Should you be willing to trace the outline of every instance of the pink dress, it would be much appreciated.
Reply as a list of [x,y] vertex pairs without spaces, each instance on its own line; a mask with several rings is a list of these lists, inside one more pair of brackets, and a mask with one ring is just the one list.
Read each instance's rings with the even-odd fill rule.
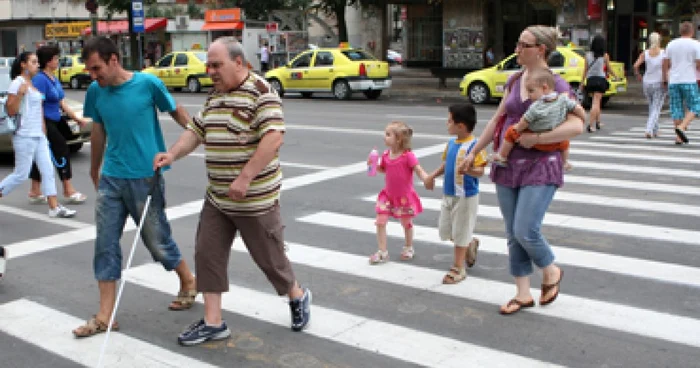
[[390,215],[395,218],[411,218],[422,212],[422,206],[418,194],[415,192],[413,184],[413,169],[419,163],[412,151],[406,151],[398,157],[394,159],[390,159],[390,151],[388,150],[382,154],[380,166],[385,171],[385,188],[379,193],[375,209],[378,214],[383,214]]

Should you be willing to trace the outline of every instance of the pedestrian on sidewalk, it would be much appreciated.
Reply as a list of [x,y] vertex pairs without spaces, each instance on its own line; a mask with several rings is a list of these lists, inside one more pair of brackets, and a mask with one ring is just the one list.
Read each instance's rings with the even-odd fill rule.
[[586,55],[584,67],[584,75],[582,80],[585,80],[585,88],[583,84],[578,88],[585,90],[585,95],[592,95],[587,130],[590,133],[600,129],[603,125],[601,122],[601,108],[603,96],[609,88],[609,84],[607,80],[608,75],[616,78],[610,64],[610,57],[606,51],[605,40],[602,35],[596,35],[591,42],[590,52]]
[[417,158],[411,150],[411,142],[413,131],[407,124],[399,121],[392,121],[385,129],[384,142],[389,149],[385,150],[381,157],[377,171],[385,174],[385,185],[378,195],[375,207],[378,250],[370,256],[369,262],[374,265],[385,263],[389,260],[389,254],[387,248],[387,240],[386,225],[390,216],[399,219],[404,230],[405,240],[405,245],[402,249],[400,259],[404,261],[412,260],[415,254],[413,246],[413,226],[412,219],[423,211],[419,196],[414,189],[412,177],[414,173],[424,182],[427,178],[427,174],[420,165]]
[[478,140],[472,135],[477,122],[475,107],[470,104],[451,105],[448,111],[447,130],[449,134],[456,137],[449,140],[443,153],[441,166],[426,178],[424,184],[427,189],[432,190],[434,186],[434,181],[436,177],[444,174],[443,197],[438,224],[440,239],[444,241],[450,240],[454,245],[454,256],[453,265],[442,279],[443,284],[455,284],[463,281],[466,277],[465,261],[470,268],[475,264],[479,245],[479,239],[472,236],[476,225],[479,200],[479,177],[483,176],[486,163],[486,154],[483,150],[474,155],[474,164],[465,171],[460,171],[460,167],[465,157],[472,153]]
[[692,121],[700,112],[700,95],[696,78],[696,69],[700,67],[700,43],[693,38],[694,27],[691,22],[683,22],[680,26],[680,37],[673,40],[667,45],[663,59],[663,84],[668,87],[670,103],[671,116],[674,122],[676,136],[676,144],[689,143],[685,132]]
[[[646,127],[645,135],[647,139],[654,137],[658,137],[659,126],[658,121],[661,109],[663,105],[666,95],[666,89],[663,83],[664,78],[663,63],[665,52],[660,46],[660,35],[656,32],[652,32],[649,37],[649,48],[641,53],[633,66],[635,75],[638,80],[643,82],[643,91],[648,102],[649,114]],[[640,74],[640,68],[643,63],[645,68],[643,78]]]
[[[64,100],[65,95],[61,83],[56,74],[58,68],[60,49],[52,45],[40,47],[37,51],[40,72],[32,78],[33,85],[44,95],[43,108],[47,137],[59,178],[63,185],[63,193],[66,203],[75,204],[85,203],[86,196],[74,188],[71,181],[72,173],[70,154],[70,149],[66,142],[68,137],[72,137],[73,133],[68,124],[68,118],[72,119],[81,127],[88,125],[88,120],[77,115]],[[46,203],[46,197],[41,194],[41,175],[35,162],[30,172],[31,186],[29,193],[29,203]]]
[[3,179],[0,183],[0,197],[5,197],[18,186],[27,180],[32,166],[32,162],[35,161],[42,175],[41,188],[42,195],[46,196],[49,208],[48,217],[69,218],[75,216],[76,211],[64,207],[58,203],[54,174],[54,169],[51,159],[43,116],[42,102],[43,98],[42,93],[32,84],[32,78],[40,71],[36,54],[29,52],[23,52],[15,59],[10,72],[11,81],[7,93],[6,109],[9,116],[17,115],[21,121],[19,127],[12,136],[15,158],[15,166],[13,172]]
[[[540,300],[540,306],[552,303],[558,297],[563,271],[553,263],[555,258],[550,245],[541,233],[543,219],[557,189],[563,185],[563,162],[560,151],[546,152],[530,149],[537,143],[554,143],[571,139],[583,131],[583,120],[569,113],[565,122],[549,132],[539,133],[523,133],[508,159],[508,167],[492,165],[490,176],[496,187],[497,197],[506,227],[510,273],[515,279],[517,294],[499,309],[502,314],[513,314],[521,309],[534,306],[534,300],[531,294],[529,275],[533,272],[532,263],[542,270],[543,276]],[[464,160],[461,171],[471,167],[475,161],[475,152],[479,152],[493,142],[495,151],[499,149],[507,129],[519,121],[529,106],[534,102],[528,98],[528,92],[524,83],[532,69],[547,68],[547,58],[557,45],[557,29],[545,26],[529,26],[520,35],[515,50],[518,64],[523,67],[522,72],[514,74],[507,82],[504,95],[493,117],[484,129],[471,153]],[[575,99],[568,83],[556,74],[555,90],[560,93],[568,93]]]
[[291,329],[300,332],[310,321],[311,290],[300,287],[285,252],[285,248],[279,202],[282,177],[278,153],[282,144],[285,128],[281,99],[265,79],[249,70],[242,45],[233,37],[221,37],[211,44],[208,51],[207,67],[214,89],[201,110],[175,144],[165,153],[157,154],[153,166],[164,167],[189,154],[201,144],[205,144],[207,174],[209,181],[195,241],[195,269],[197,276],[197,290],[204,294],[204,317],[191,325],[177,338],[181,345],[194,345],[210,340],[226,339],[231,334],[222,316],[222,293],[229,291],[227,268],[233,241],[238,231],[255,263],[265,274],[279,295],[288,294],[292,318]]
[[[150,188],[155,187],[141,233],[143,242],[154,260],[162,264],[167,271],[175,270],[179,279],[180,289],[178,296],[168,307],[172,310],[185,310],[192,306],[196,296],[195,279],[171,235],[171,228],[165,213],[165,194],[162,176],[154,177],[153,160],[157,153],[165,151],[165,145],[156,109],[168,112],[180,126],[185,127],[190,120],[185,108],[176,103],[161,80],[149,74],[127,71],[121,65],[119,51],[115,43],[107,37],[99,36],[90,39],[83,48],[82,57],[93,81],[85,96],[84,115],[93,119],[91,142],[91,163],[90,174],[97,192],[95,211],[96,234],[93,267],[99,290],[99,311],[85,324],[73,330],[75,337],[88,337],[107,330],[116,299],[116,281],[121,278],[122,255],[120,241],[127,218],[131,217],[135,223],[139,224]],[[111,329],[118,330],[118,325],[115,321]]]

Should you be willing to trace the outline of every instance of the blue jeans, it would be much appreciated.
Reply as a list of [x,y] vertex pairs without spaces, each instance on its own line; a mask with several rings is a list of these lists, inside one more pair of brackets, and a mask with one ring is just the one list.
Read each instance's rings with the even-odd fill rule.
[[12,137],[15,155],[15,166],[13,172],[0,182],[0,189],[2,196],[6,196],[19,185],[26,181],[32,167],[32,163],[35,161],[42,177],[41,184],[42,194],[46,196],[55,196],[57,192],[55,183],[54,166],[51,160],[51,154],[49,150],[49,144],[46,136],[36,137],[30,137],[15,135]]
[[548,266],[554,262],[554,255],[549,244],[540,231],[544,216],[552,200],[557,189],[556,185],[536,186],[527,186],[516,188],[511,188],[501,185],[496,185],[497,196],[501,212],[505,222],[509,254],[509,266],[511,275],[515,277],[527,276],[533,272],[532,263],[541,268]]
[[[97,235],[95,243],[95,251],[93,264],[95,276],[98,281],[111,281],[120,279],[122,267],[122,256],[120,241],[127,217],[130,216],[137,225],[140,221],[141,217],[149,191],[153,182],[154,178],[134,179],[122,179],[102,175],[99,181],[95,212]],[[160,176],[160,182],[152,196],[148,212],[141,233],[141,237],[155,262],[161,263],[168,272],[177,267],[181,260],[181,255],[177,245],[172,238],[170,226],[165,214],[164,181]]]

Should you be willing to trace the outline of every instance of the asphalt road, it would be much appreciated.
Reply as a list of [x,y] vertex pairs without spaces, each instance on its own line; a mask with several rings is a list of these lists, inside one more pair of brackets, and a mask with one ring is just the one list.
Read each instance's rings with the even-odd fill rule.
[[[390,120],[404,120],[415,128],[414,149],[426,170],[437,168],[447,136],[445,126],[447,105],[429,101],[336,101],[329,98],[305,99],[292,96],[284,99],[288,129],[281,154],[285,178],[282,197],[285,237],[298,279],[313,290],[312,325],[302,334],[289,331],[289,309],[238,244],[234,246],[229,271],[231,290],[224,301],[225,318],[234,335],[228,340],[187,348],[177,345],[176,335],[203,314],[202,303],[183,313],[166,310],[178,288],[176,277],[153,263],[142,245],[137,252],[117,317],[122,330],[112,336],[106,359],[109,367],[369,367],[456,366],[695,367],[700,356],[700,153],[700,124],[690,128],[691,145],[674,146],[669,120],[664,117],[661,139],[643,139],[644,118],[640,112],[605,110],[603,131],[579,136],[572,144],[572,170],[550,208],[543,228],[565,273],[559,299],[549,307],[536,307],[507,318],[498,314],[498,306],[512,297],[515,289],[508,272],[503,226],[492,184],[486,176],[481,181],[481,206],[476,231],[482,242],[477,262],[465,281],[452,287],[439,284],[451,263],[452,248],[437,237],[440,188],[431,193],[417,184],[426,211],[415,219],[416,258],[410,264],[397,261],[403,241],[400,225],[389,226],[391,263],[369,267],[367,259],[376,249],[372,201],[383,185],[382,177],[366,177],[364,162],[372,147],[383,148],[383,129]],[[45,207],[27,204],[28,183],[0,201],[0,243],[8,248],[11,256],[6,277],[0,283],[0,367],[56,367],[95,366],[103,336],[76,341],[69,331],[96,312],[98,291],[92,274],[94,195],[89,179],[89,146],[73,156],[74,184],[90,197],[73,220],[49,220]],[[166,176],[168,205],[174,236],[188,262],[193,262],[193,241],[206,180],[201,147],[196,154],[178,161]],[[174,94],[177,100],[194,114],[206,95]],[[165,114],[162,123],[168,146],[175,141],[182,130]],[[493,113],[495,105],[479,106],[477,133]],[[128,252],[135,233],[132,226],[122,237],[123,252]],[[6,157],[0,164],[0,177],[12,172],[12,160]],[[533,276],[533,295],[539,296],[540,276]],[[69,92],[68,97],[82,99],[83,92]]]

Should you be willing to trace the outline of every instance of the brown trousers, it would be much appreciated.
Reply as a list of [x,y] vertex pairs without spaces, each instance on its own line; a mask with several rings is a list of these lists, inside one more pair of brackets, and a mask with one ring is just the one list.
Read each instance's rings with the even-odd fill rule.
[[221,293],[229,290],[229,285],[227,268],[232,245],[236,235],[239,231],[245,245],[254,261],[265,274],[279,295],[287,294],[294,285],[296,280],[290,263],[285,253],[282,224],[279,205],[262,215],[253,217],[236,216],[224,213],[206,198],[201,213],[196,237],[195,254],[195,268],[197,288],[199,292]]

